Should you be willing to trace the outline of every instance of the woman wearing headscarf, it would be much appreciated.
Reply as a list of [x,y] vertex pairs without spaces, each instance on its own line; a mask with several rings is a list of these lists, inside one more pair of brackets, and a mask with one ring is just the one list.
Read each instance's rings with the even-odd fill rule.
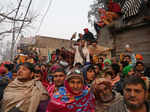
[[60,89],[52,96],[47,109],[47,112],[94,112],[95,109],[94,100],[95,102],[93,94],[89,91],[88,87],[84,85],[84,79],[82,73],[78,70],[74,70],[74,71],[68,74],[65,80],[65,87],[58,88]]
[[104,62],[104,70],[105,70],[110,67],[112,63],[110,59],[105,59]]

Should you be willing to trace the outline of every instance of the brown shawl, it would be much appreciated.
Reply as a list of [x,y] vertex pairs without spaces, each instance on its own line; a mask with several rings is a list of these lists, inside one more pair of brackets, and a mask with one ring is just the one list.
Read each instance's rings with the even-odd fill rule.
[[14,81],[10,83],[6,89],[5,89],[3,98],[2,103],[3,101],[2,106],[2,108],[3,112],[8,112],[10,109],[19,104],[22,104],[19,107],[20,110],[24,112],[36,112],[37,108],[38,108],[40,101],[45,100],[49,99],[48,98],[48,94],[44,87],[43,86],[40,81],[33,80],[26,82],[20,82],[19,80],[15,79]]

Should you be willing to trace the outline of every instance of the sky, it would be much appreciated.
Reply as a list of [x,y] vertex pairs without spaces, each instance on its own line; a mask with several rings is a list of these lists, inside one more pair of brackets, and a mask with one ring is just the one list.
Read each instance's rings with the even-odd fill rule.
[[[32,25],[33,25],[31,29],[26,31],[26,32],[24,35],[28,37],[38,35],[47,36],[57,38],[70,39],[73,33],[75,32],[79,33],[83,33],[83,29],[85,28],[89,28],[90,31],[94,32],[94,30],[88,22],[88,12],[90,9],[90,4],[92,4],[93,0],[31,0],[33,1],[30,10],[31,12],[38,16]],[[13,7],[18,5],[17,1],[20,1],[18,0],[2,0],[1,2],[0,0],[1,8],[5,7],[6,11],[8,9],[6,8],[13,9],[15,8]],[[50,8],[49,9],[42,23],[41,28],[40,26],[39,28],[41,20],[47,9],[49,2],[51,2]],[[26,9],[28,4],[30,0],[23,0],[22,5]],[[9,26],[4,25],[2,26],[7,28]],[[0,27],[0,28],[4,29],[1,27]]]
[[72,34],[75,32],[82,33],[84,28],[89,28],[92,32],[93,30],[88,22],[88,17],[87,19],[88,12],[90,8],[89,7],[93,0],[52,0],[52,3],[47,14],[44,19],[44,21],[43,21],[39,31],[38,32],[39,25],[41,18],[46,11],[48,4],[50,0],[36,0],[36,4],[35,1],[33,7],[32,5],[33,10],[38,10],[36,11],[40,13],[40,16],[36,25],[36,31],[35,35],[40,35],[53,37],[58,38],[70,39]]
[[[36,35],[47,36],[57,38],[66,39],[70,39],[73,33],[75,32],[79,33],[83,33],[83,29],[85,28],[89,28],[90,31],[94,32],[94,30],[88,22],[88,17],[87,19],[88,13],[88,12],[90,9],[90,4],[92,4],[93,0],[31,0],[33,1],[31,6],[30,10],[33,14],[38,15],[35,22],[31,25],[33,25],[31,29],[27,29],[25,33],[24,34],[25,37],[35,36]],[[18,3],[19,0],[0,0],[0,12],[4,11],[8,12],[16,7],[17,7]],[[6,24],[1,23],[0,27],[0,31],[2,31],[9,30],[11,27],[12,29],[12,24],[6,25],[7,23],[6,21]],[[51,4],[47,14],[44,19],[40,28],[40,30],[37,29],[39,29],[39,25],[42,18],[45,13],[48,6],[49,2],[52,2],[52,4]],[[7,36],[7,35],[4,36],[6,37],[2,40],[4,44],[8,44],[6,43],[11,42],[12,38],[11,40],[12,35]],[[27,9],[27,6],[30,0],[22,0],[22,7],[24,7],[24,9]]]

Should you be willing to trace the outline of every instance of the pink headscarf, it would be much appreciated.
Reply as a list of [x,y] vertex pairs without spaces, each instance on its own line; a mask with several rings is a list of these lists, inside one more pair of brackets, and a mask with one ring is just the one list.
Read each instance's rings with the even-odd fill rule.
[[[52,95],[46,112],[83,112],[81,111],[90,112],[94,112],[95,110],[95,99],[93,94],[89,91],[88,87],[87,87],[84,86],[83,90],[79,93],[77,94],[73,93],[70,87],[69,88],[68,80],[65,80],[65,87],[60,87],[58,91]],[[71,78],[69,74],[69,79]]]

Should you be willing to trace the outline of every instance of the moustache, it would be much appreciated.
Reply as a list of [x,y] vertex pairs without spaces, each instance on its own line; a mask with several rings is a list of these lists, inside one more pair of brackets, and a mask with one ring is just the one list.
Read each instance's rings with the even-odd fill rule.
[[102,96],[102,97],[106,98],[111,96],[108,94],[106,94]]
[[132,96],[127,99],[129,100],[135,100],[137,98]]

